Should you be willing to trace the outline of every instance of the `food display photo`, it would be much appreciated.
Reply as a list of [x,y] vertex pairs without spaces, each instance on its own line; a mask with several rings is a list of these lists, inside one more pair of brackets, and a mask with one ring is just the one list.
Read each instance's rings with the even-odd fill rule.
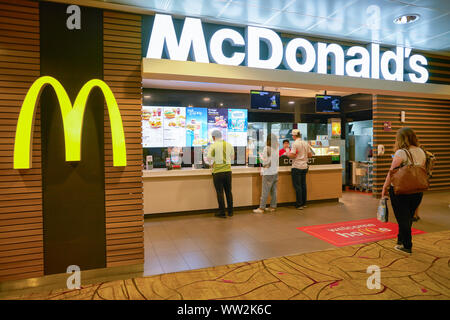
[[208,142],[211,143],[213,142],[211,133],[215,130],[219,130],[222,132],[222,136],[225,138],[227,137],[228,119],[228,109],[222,108],[215,109],[211,108],[208,108]]
[[164,144],[163,142],[164,147],[182,147],[186,145],[186,108],[182,107],[163,107],[163,127],[164,133],[163,138]]
[[227,131],[228,142],[235,146],[246,146],[247,144],[248,115],[247,109],[228,109],[228,133]]
[[186,113],[186,146],[203,146],[207,144],[207,108],[188,107]]
[[142,106],[142,129],[143,133],[142,142],[144,148],[163,147],[163,117],[162,115],[163,111],[163,107],[155,106]]

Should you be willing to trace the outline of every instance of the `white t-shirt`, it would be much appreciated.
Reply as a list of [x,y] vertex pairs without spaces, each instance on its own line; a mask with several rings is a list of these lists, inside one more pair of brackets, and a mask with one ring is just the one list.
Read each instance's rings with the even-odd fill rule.
[[[414,161],[414,164],[420,166],[424,166],[426,161],[426,156],[424,152],[421,148],[417,147],[411,147],[410,146],[409,151]],[[404,150],[400,149],[395,152],[394,156],[398,157],[402,159],[402,165],[407,165],[411,164],[411,161],[410,161],[408,156]]]
[[296,154],[296,157],[293,159],[292,164],[292,168],[301,169],[307,169],[308,167],[308,153],[310,149],[310,147],[308,143],[307,142],[300,139],[297,139],[293,144],[290,152]]

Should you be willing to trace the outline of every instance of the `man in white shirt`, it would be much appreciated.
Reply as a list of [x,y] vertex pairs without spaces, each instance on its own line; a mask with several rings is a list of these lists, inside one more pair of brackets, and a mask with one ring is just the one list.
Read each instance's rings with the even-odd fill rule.
[[292,130],[292,135],[295,140],[289,153],[288,157],[293,159],[291,173],[293,185],[296,193],[296,209],[302,210],[306,207],[307,193],[306,179],[306,175],[308,171],[308,158],[312,155],[310,146],[307,142],[302,140],[300,131],[297,129]]

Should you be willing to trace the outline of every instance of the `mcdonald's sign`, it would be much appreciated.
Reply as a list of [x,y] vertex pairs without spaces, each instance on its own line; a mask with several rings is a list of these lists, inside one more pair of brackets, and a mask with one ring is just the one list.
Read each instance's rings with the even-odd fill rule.
[[81,143],[84,113],[88,97],[92,89],[96,87],[100,88],[104,96],[107,106],[112,134],[113,156],[113,165],[118,167],[122,166],[126,166],[126,147],[123,126],[121,117],[117,102],[111,90],[106,83],[98,79],[94,79],[85,83],[79,92],[73,106],[66,91],[60,82],[54,78],[49,76],[44,76],[37,79],[31,86],[26,95],[21,108],[18,120],[16,131],[14,149],[14,169],[27,169],[31,168],[32,146],[32,139],[33,125],[36,107],[42,91],[47,85],[51,85],[55,92],[58,100],[62,116],[64,133],[65,149],[65,155],[66,161],[81,161]]

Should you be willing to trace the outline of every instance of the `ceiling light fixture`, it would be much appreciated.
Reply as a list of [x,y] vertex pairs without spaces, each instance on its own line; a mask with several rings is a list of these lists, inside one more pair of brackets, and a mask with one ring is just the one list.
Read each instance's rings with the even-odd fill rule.
[[207,102],[211,100],[210,99],[209,97],[204,97],[203,100]]
[[393,22],[396,24],[407,24],[412,23],[418,20],[419,20],[420,16],[419,14],[405,14],[394,19]]
[[292,105],[292,104],[296,103],[293,101],[289,101],[288,103]]

